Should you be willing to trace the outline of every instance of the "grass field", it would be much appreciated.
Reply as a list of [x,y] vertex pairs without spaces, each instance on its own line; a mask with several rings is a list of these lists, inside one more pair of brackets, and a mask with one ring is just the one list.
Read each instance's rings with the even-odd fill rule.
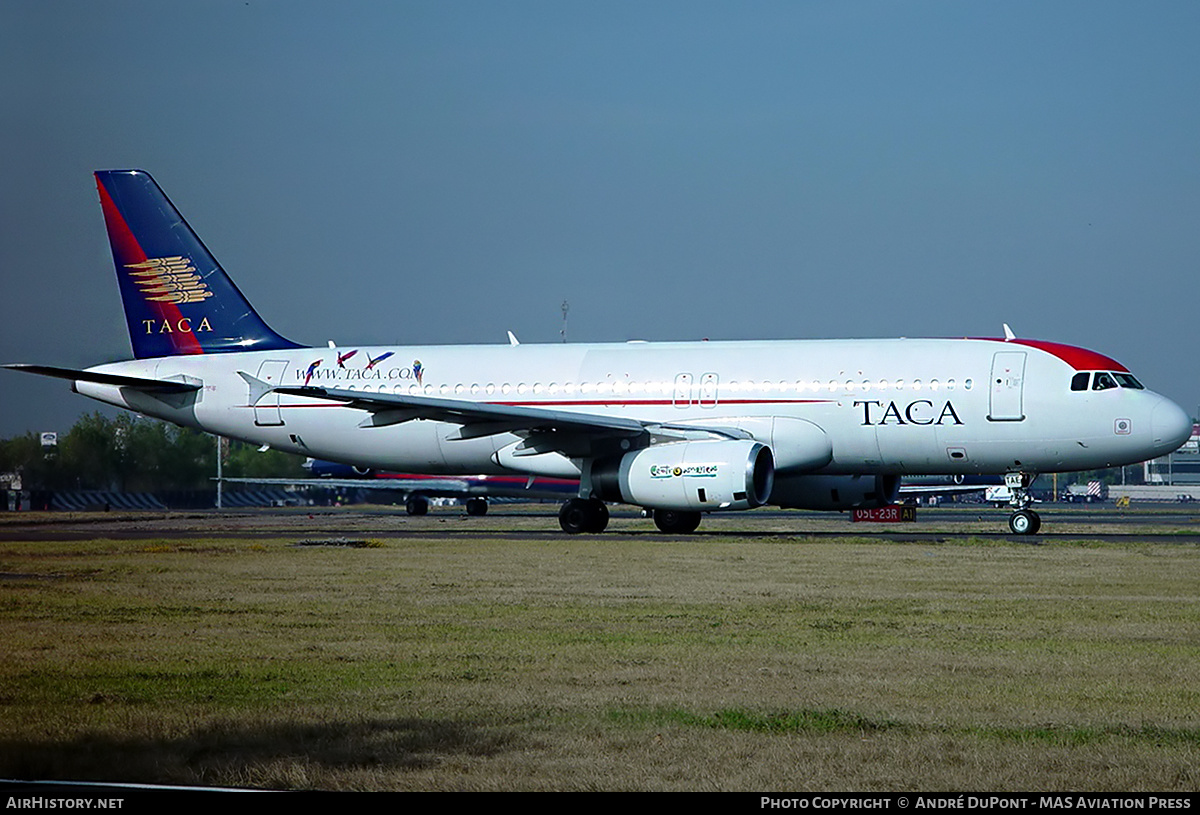
[[508,540],[483,537],[439,539],[432,524],[429,539],[382,540],[363,547],[294,545],[302,537],[173,539],[0,543],[0,777],[96,779],[308,789],[439,790],[1194,790],[1200,786],[1200,548],[1186,544],[947,544],[708,536],[694,543],[665,543],[651,535]]

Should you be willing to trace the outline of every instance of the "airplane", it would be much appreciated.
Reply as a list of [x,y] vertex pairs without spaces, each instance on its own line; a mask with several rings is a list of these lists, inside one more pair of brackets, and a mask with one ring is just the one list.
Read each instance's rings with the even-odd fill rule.
[[467,515],[482,516],[487,513],[490,498],[525,499],[558,499],[578,493],[578,480],[514,475],[471,475],[437,476],[377,471],[373,469],[308,458],[303,465],[313,476],[309,478],[248,478],[238,477],[220,478],[222,482],[294,487],[302,486],[319,488],[385,490],[403,493],[407,515],[422,516],[428,514],[429,498],[456,498],[463,499]]
[[520,344],[467,345],[304,347],[279,335],[263,321],[150,175],[137,169],[95,172],[135,359],[80,370],[25,363],[5,367],[70,380],[75,393],[202,431],[356,466],[433,474],[515,474],[579,480],[578,492],[559,509],[560,528],[567,533],[600,533],[608,524],[607,501],[648,508],[663,532],[692,533],[705,513],[770,506],[820,510],[886,506],[894,502],[904,474],[1002,474],[1013,495],[1008,527],[1015,535],[1036,534],[1041,526],[1028,488],[1036,474],[1113,467],[1168,454],[1189,439],[1192,421],[1178,405],[1143,386],[1125,366],[1098,352],[1053,342],[1017,338],[1006,325],[1004,338],[807,340],[577,344]]

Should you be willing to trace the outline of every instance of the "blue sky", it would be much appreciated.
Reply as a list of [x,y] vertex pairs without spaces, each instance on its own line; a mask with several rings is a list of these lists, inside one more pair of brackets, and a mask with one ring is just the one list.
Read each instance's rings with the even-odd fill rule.
[[[558,342],[566,299],[570,341],[1000,335],[1005,321],[1021,336],[1079,344],[1117,357],[1150,385],[1195,413],[1200,397],[1191,303],[1200,253],[1200,5],[1190,2],[409,2],[35,2],[0,3],[0,128],[6,179],[0,191],[0,360],[78,366],[128,357],[129,349],[91,170],[138,166],[152,173],[274,329],[310,344],[503,342],[511,329],[525,342]],[[69,393],[66,384],[0,371],[0,436],[67,427],[98,404]]]

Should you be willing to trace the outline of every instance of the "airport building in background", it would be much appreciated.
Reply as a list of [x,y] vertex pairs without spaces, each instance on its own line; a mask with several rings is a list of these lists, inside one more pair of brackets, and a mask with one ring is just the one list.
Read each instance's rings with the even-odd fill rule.
[[1200,424],[1193,424],[1191,436],[1179,449],[1170,455],[1144,462],[1144,481],[1146,485],[1200,486]]

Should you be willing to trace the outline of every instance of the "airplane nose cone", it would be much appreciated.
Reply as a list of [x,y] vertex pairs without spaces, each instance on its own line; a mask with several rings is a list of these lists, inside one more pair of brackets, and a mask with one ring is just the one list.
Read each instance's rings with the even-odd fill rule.
[[1165,398],[1154,408],[1151,418],[1151,425],[1154,446],[1164,454],[1175,450],[1188,440],[1192,431],[1192,422],[1190,417],[1176,404]]

